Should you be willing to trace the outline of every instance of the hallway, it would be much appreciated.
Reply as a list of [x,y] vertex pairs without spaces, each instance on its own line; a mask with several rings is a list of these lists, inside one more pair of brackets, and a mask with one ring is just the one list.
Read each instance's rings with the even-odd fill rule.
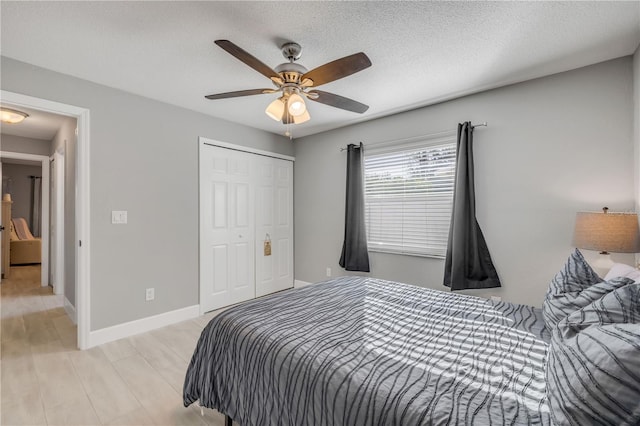
[[12,266],[11,271],[11,278],[2,281],[0,292],[1,301],[2,335],[1,339],[2,343],[12,341],[16,344],[27,344],[31,345],[47,343],[59,342],[66,348],[76,348],[76,327],[65,313],[63,306],[63,296],[55,296],[51,287],[40,287],[40,265],[28,265],[26,266]]
[[63,306],[63,297],[54,295],[51,287],[40,287],[40,266],[20,266],[11,268],[11,277],[0,284],[1,340],[0,425],[178,425],[223,425],[224,417],[214,410],[205,409],[203,417],[197,404],[185,409],[182,403],[182,385],[187,366],[200,333],[213,314],[207,315],[82,351],[76,349],[76,327],[65,313]]

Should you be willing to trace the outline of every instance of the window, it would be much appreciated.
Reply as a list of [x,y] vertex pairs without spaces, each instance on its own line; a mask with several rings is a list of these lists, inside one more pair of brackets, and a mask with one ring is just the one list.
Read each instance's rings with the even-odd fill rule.
[[455,172],[456,150],[455,135],[444,138],[414,141],[410,143],[405,143],[372,148],[365,151],[364,168],[365,190],[365,215],[369,250],[375,251],[406,254],[441,258],[445,256],[447,244],[452,205]]

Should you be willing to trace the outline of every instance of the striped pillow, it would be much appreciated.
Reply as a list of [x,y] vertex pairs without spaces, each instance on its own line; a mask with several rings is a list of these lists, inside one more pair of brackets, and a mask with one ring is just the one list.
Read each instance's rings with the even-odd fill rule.
[[640,284],[634,284],[627,278],[630,283],[609,293],[560,321],[553,335],[546,367],[547,394],[554,422],[560,425],[636,425],[640,424]]
[[[572,312],[585,306],[608,292],[610,289],[603,289],[596,287],[591,289],[591,287],[603,281],[586,261],[579,250],[576,248],[563,267],[552,280],[550,284],[543,303],[542,310],[546,325],[551,330],[555,327],[558,322]],[[584,291],[590,289],[590,291]]]
[[558,330],[565,339],[574,337],[582,331],[594,325],[615,324],[640,324],[640,283],[635,283],[632,278],[619,277],[600,284],[610,283],[614,287],[618,287],[592,303],[572,313],[564,319],[558,327]]
[[633,282],[633,280],[628,278],[620,277],[611,280],[597,283],[580,291],[570,292],[551,296],[547,298],[543,304],[543,315],[548,328],[552,331],[559,322],[574,312],[586,306],[614,290]]

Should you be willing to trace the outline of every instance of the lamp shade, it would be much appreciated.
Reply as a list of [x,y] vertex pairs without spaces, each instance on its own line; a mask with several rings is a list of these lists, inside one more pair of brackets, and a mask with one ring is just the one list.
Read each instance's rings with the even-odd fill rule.
[[279,121],[282,119],[284,112],[285,105],[282,99],[278,98],[269,104],[265,112],[268,116],[274,120]]
[[605,209],[605,212],[577,212],[576,219],[574,237],[574,247],[590,250],[595,250],[603,252],[626,253],[636,253],[640,252],[640,236],[638,222],[638,215],[635,213],[607,213]]
[[288,99],[287,105],[289,114],[295,117],[303,115],[306,111],[306,106],[302,97],[296,93],[293,93]]
[[294,124],[300,124],[305,122],[309,120],[310,119],[310,115],[307,109],[306,111],[301,115],[297,116],[293,116],[293,120]]

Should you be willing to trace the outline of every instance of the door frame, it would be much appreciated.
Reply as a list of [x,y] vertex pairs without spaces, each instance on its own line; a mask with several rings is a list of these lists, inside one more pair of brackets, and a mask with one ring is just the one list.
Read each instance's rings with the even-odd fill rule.
[[75,215],[76,241],[75,247],[76,273],[75,292],[76,297],[75,306],[77,321],[77,340],[79,349],[87,349],[89,344],[90,330],[90,263],[91,246],[90,241],[90,109],[11,92],[0,89],[0,97],[4,103],[11,104],[16,106],[34,109],[76,118],[77,124],[76,178],[75,183],[76,200]]
[[65,149],[56,150],[50,158],[50,163],[54,164],[53,170],[54,174],[50,177],[50,181],[56,183],[56,191],[50,194],[54,223],[50,223],[50,229],[54,228],[56,232],[55,240],[51,242],[52,252],[56,253],[53,271],[53,288],[55,294],[64,294],[65,249],[64,242],[65,182],[65,155],[64,157]]
[[[202,136],[198,138],[198,164],[200,168],[202,153],[206,146],[211,146],[225,148],[252,154],[281,159],[290,161],[295,163],[295,157],[277,153],[257,149],[249,147],[211,139]],[[200,263],[201,257],[201,223],[202,219],[201,214],[201,185],[202,181],[201,170],[199,169],[197,174],[198,178],[198,192],[199,196],[198,203],[199,203],[198,210],[199,214],[198,225],[198,251],[199,303],[200,313],[201,315],[207,312],[203,303],[202,292],[203,283],[201,277],[201,267]]]
[[41,174],[42,178],[41,187],[41,204],[40,208],[41,222],[41,279],[40,283],[43,288],[49,285],[49,222],[50,218],[49,215],[50,193],[49,183],[50,179],[49,156],[12,152],[4,151],[0,151],[0,160],[19,160],[37,162],[41,164]]

